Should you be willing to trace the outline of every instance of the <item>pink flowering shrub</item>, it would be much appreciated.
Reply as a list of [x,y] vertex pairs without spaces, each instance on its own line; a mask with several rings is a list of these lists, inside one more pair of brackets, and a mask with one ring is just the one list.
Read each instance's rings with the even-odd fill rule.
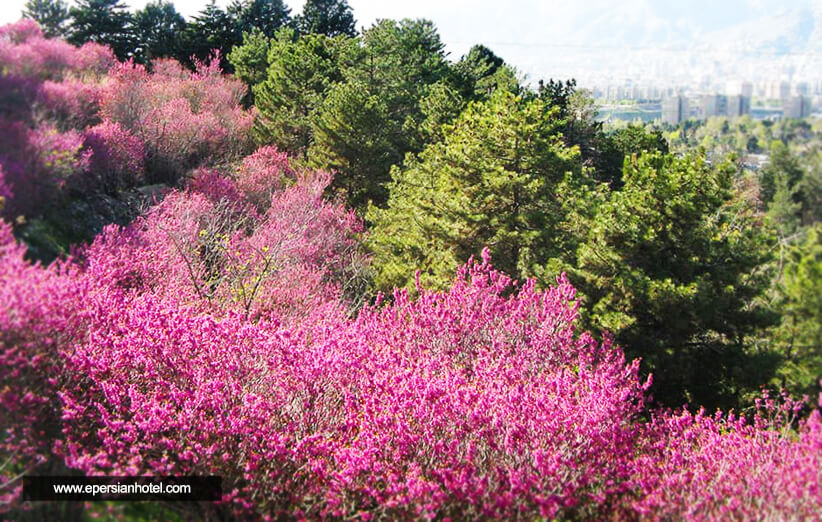
[[138,295],[152,293],[181,304],[199,304],[201,308],[207,303],[209,278],[215,275],[210,270],[218,268],[211,262],[210,253],[200,247],[200,231],[205,229],[211,216],[215,216],[213,227],[218,229],[220,234],[231,231],[233,216],[224,216],[217,210],[216,205],[200,194],[191,194],[176,192],[166,196],[161,203],[150,209],[146,216],[139,218],[131,225],[124,228],[114,225],[107,226],[84,253],[87,274],[99,285],[121,292]]
[[0,41],[5,41],[14,44],[21,44],[33,39],[43,38],[44,34],[38,24],[33,20],[22,17],[19,21],[2,26],[0,26]]
[[144,169],[145,148],[142,142],[119,124],[107,121],[84,131],[84,146],[91,151],[87,188],[101,190],[113,194],[121,189],[130,188],[143,181]]
[[33,118],[31,108],[35,103],[39,87],[39,83],[35,80],[18,76],[4,75],[0,74],[0,117],[10,120],[19,121],[29,121]]
[[243,206],[244,198],[237,188],[235,182],[217,170],[212,168],[199,168],[193,172],[191,177],[187,184],[188,191],[202,194],[208,198],[212,202],[217,203],[222,201]]
[[99,121],[99,106],[102,90],[101,84],[94,82],[85,82],[72,78],[58,82],[47,80],[41,84],[37,93],[37,104],[42,117],[58,123],[63,129],[83,129]]
[[244,158],[236,173],[236,187],[263,213],[270,206],[272,195],[296,179],[296,173],[290,164],[288,154],[280,151],[274,146],[262,146],[252,154]]
[[94,43],[87,43],[78,48],[60,39],[45,38],[37,23],[28,19],[21,19],[20,21],[0,27],[0,73],[31,78],[59,80],[68,74],[79,76],[93,76],[98,77],[106,72],[116,61],[113,53],[109,47]]
[[45,208],[59,200],[67,188],[80,188],[89,170],[91,151],[83,146],[83,128],[97,122],[101,76],[115,62],[110,49],[96,43],[77,48],[60,39],[47,39],[35,22],[27,19],[0,28],[0,138],[0,163],[4,168],[7,186],[12,187],[13,198],[8,198],[2,214],[9,218],[40,216]]
[[701,412],[662,413],[644,426],[636,464],[639,496],[631,508],[643,516],[666,519],[709,520],[738,520],[755,519],[778,520],[815,520],[822,511],[822,421],[818,409],[797,424],[796,415],[804,405],[789,399],[780,404],[766,395],[764,401],[757,400],[758,409],[751,423],[738,416],[718,412],[712,416]]
[[55,39],[46,39],[35,22],[24,19],[0,29],[0,70],[3,74],[33,78],[37,78],[41,80],[62,78],[67,72],[77,68],[76,56],[78,49],[63,40]]
[[43,125],[30,129],[20,122],[10,122],[0,118],[0,136],[4,137],[0,144],[0,164],[4,165],[6,172],[6,183],[11,185],[15,197],[9,200],[4,212],[5,216],[14,217],[21,215],[30,216],[37,215],[46,204],[53,203],[69,180],[85,175],[89,167],[90,151],[83,150],[83,139],[81,134],[74,130],[60,132],[54,127]]
[[465,266],[449,292],[422,294],[415,302],[398,292],[392,305],[365,309],[353,322],[329,313],[310,313],[299,325],[285,328],[269,322],[249,323],[232,312],[217,320],[151,294],[95,293],[90,299],[89,337],[69,356],[73,385],[62,394],[66,438],[58,446],[68,465],[91,474],[221,474],[226,482],[226,500],[237,515],[340,517],[361,513],[393,517],[553,515],[575,513],[592,513],[622,492],[631,459],[635,429],[632,422],[642,403],[643,384],[637,379],[637,364],[625,365],[621,351],[574,333],[573,289],[564,280],[548,291],[537,291],[531,282],[512,294],[511,282],[490,267],[487,260]]
[[64,183],[65,179],[74,174],[88,169],[90,153],[83,150],[83,135],[75,130],[60,132],[49,126],[36,127],[30,132],[28,142],[41,164],[45,168],[58,184]]
[[145,113],[152,109],[150,83],[151,75],[143,65],[130,62],[120,62],[113,66],[109,72],[105,90],[101,99],[101,116],[105,119],[119,123],[129,129],[135,129],[138,123]]
[[[266,256],[258,257],[256,263],[263,263],[272,256],[277,260],[276,268],[277,276],[262,281],[261,296],[255,305],[256,310],[283,310],[306,309],[319,304],[319,300],[342,296],[358,304],[368,264],[368,260],[360,247],[360,240],[364,231],[362,222],[352,211],[348,211],[339,204],[323,200],[323,192],[331,182],[331,175],[325,172],[308,172],[300,174],[294,184],[272,194],[264,217],[242,248],[258,252],[266,251]],[[275,302],[272,298],[288,297],[286,302]],[[291,272],[294,267],[300,267],[302,274]],[[289,291],[276,290],[287,286],[294,288]],[[313,278],[304,272],[307,268],[312,272]],[[323,292],[315,291],[324,288]]]
[[187,305],[222,313],[232,310],[249,318],[274,318],[284,321],[304,316],[308,311],[337,303],[350,281],[368,263],[360,247],[362,223],[354,214],[340,205],[324,201],[321,194],[331,179],[327,174],[306,175],[294,185],[274,195],[268,213],[260,215],[244,201],[229,180],[212,171],[200,170],[192,181],[190,191],[174,193],[127,229],[110,228],[86,251],[89,271],[100,274],[96,278],[114,287],[130,289],[139,293],[151,292]]
[[226,129],[220,125],[215,116],[211,112],[194,113],[188,101],[182,97],[168,101],[144,114],[135,128],[135,132],[147,144],[149,167],[156,179],[177,180],[188,170],[203,164],[207,161],[212,162],[222,157],[222,144],[227,138]]
[[60,388],[64,385],[62,351],[71,345],[81,331],[74,316],[81,294],[74,283],[70,270],[65,265],[54,265],[46,269],[39,265],[33,265],[22,257],[26,250],[13,239],[9,225],[0,220],[0,384],[0,405],[4,413],[0,416],[0,468],[0,508],[19,493],[21,485],[18,475],[42,470],[44,465],[59,467],[59,462],[52,458],[52,445],[61,435],[60,410],[58,396]]
[[76,74],[82,75],[101,76],[106,74],[112,66],[118,63],[113,51],[110,47],[94,42],[87,42],[78,48],[76,52],[75,63],[77,67]]
[[166,60],[159,60],[153,73],[148,72],[144,66],[131,63],[122,63],[112,69],[101,104],[101,114],[105,118],[123,125],[146,143],[148,168],[155,181],[177,181],[186,171],[199,166],[231,160],[245,153],[250,145],[249,131],[253,121],[253,113],[242,109],[239,103],[246,90],[241,81],[222,75],[219,69],[219,58],[207,64],[199,64],[196,72],[185,72],[180,66]]

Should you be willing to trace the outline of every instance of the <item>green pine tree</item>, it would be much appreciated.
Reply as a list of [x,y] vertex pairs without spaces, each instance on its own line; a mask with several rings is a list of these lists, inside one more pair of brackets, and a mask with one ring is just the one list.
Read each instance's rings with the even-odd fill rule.
[[235,44],[235,30],[231,19],[226,12],[216,5],[215,0],[211,0],[201,12],[194,16],[191,22],[187,24],[184,36],[184,42],[182,54],[179,58],[182,62],[190,64],[192,57],[201,60],[207,59],[216,49],[224,60],[220,63],[227,72],[231,72],[230,64],[226,61],[228,54]]
[[784,359],[778,370],[778,376],[775,383],[797,395],[806,394],[814,397],[819,393],[822,376],[822,227],[818,224],[805,230],[805,239],[788,248],[785,258],[784,269],[778,282],[778,305],[783,312],[781,324],[775,329],[773,339],[777,349]]
[[303,8],[302,14],[296,18],[296,24],[301,34],[317,33],[329,36],[356,36],[357,34],[354,16],[346,0],[307,0]]
[[227,12],[232,21],[234,33],[234,38],[236,45],[241,42],[243,34],[251,32],[256,28],[268,37],[273,37],[280,28],[291,24],[290,10],[282,0],[234,0],[228,7]]
[[135,48],[134,36],[132,30],[132,15],[128,10],[128,6],[119,0],[77,0],[75,5],[70,9],[71,22],[68,41],[76,45],[80,45],[88,41],[109,45],[120,60],[125,59],[133,55]]
[[[253,87],[256,105],[260,113],[254,128],[254,136],[258,143],[272,143],[293,154],[305,155],[313,141],[315,112],[322,103],[327,92],[334,84],[343,80],[343,69],[350,55],[356,52],[356,41],[345,37],[330,37],[320,34],[310,34],[298,37],[292,28],[283,28],[270,43],[265,80]],[[236,56],[246,52],[241,46]]]
[[747,349],[747,337],[770,325],[776,318],[763,306],[755,305],[769,283],[766,273],[760,269],[770,257],[771,238],[749,202],[736,197],[732,184],[736,171],[731,162],[712,168],[701,155],[678,157],[657,152],[626,158],[621,191],[602,188],[604,198],[596,210],[580,217],[576,229],[584,239],[567,266],[580,295],[587,326],[597,331],[611,331],[630,357],[642,357],[644,370],[654,374],[654,397],[672,407],[688,402],[709,408],[735,406],[744,393],[767,381],[769,367]]
[[557,198],[558,189],[569,172],[579,174],[578,151],[565,147],[558,133],[559,120],[537,99],[527,100],[506,91],[497,91],[484,103],[473,103],[445,130],[443,140],[427,146],[419,155],[407,157],[404,166],[393,170],[387,209],[371,208],[368,217],[373,223],[371,245],[374,252],[376,280],[379,287],[412,286],[414,272],[419,269],[426,284],[442,287],[448,284],[458,266],[486,246],[490,248],[494,264],[515,277],[535,275],[564,248],[560,232],[561,206]]
[[148,62],[154,58],[173,57],[179,56],[183,48],[183,36],[186,26],[185,20],[176,10],[173,4],[164,0],[156,0],[148,3],[143,9],[136,11],[133,22],[134,32],[138,47],[138,59],[144,62]]
[[62,0],[27,0],[22,13],[23,17],[36,21],[41,27],[46,37],[62,37],[66,36],[68,27],[69,15],[67,4]]

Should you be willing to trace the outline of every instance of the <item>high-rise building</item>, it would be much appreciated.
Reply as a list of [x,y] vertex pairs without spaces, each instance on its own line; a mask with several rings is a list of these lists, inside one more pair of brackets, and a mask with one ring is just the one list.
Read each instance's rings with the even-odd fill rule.
[[714,116],[724,116],[727,114],[728,104],[728,100],[726,96],[717,94],[709,94],[707,95],[703,95],[700,100],[700,116],[703,118],[708,118]]
[[664,99],[662,105],[662,120],[663,122],[675,125],[689,118],[688,101],[684,96],[676,95]]
[[793,96],[783,102],[783,117],[788,118],[804,118],[810,116],[812,107],[810,99],[804,96]]
[[781,81],[779,85],[779,99],[784,100],[788,99],[790,96],[790,92],[791,88],[790,83],[785,81]]
[[767,97],[771,99],[778,99],[783,101],[790,97],[791,85],[786,81],[771,81],[768,87]]
[[750,113],[750,98],[742,95],[734,95],[727,98],[727,115],[731,118],[739,117]]

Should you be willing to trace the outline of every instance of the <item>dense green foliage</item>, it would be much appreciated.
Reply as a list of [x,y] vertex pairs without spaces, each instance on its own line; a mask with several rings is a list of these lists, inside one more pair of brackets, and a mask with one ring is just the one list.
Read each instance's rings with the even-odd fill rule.
[[227,12],[233,23],[234,29],[238,37],[257,28],[264,34],[269,37],[273,36],[278,29],[290,23],[290,10],[282,0],[234,0],[228,7]]
[[69,12],[68,5],[62,0],[27,0],[22,14],[26,18],[32,19],[38,23],[46,36],[52,37],[65,36],[69,19]]
[[732,405],[742,391],[754,389],[762,382],[757,354],[745,353],[746,338],[772,322],[772,316],[755,301],[768,286],[767,276],[756,269],[768,261],[770,239],[748,202],[735,197],[732,184],[736,169],[730,164],[711,167],[698,154],[679,158],[657,153],[626,159],[623,188],[617,191],[605,190],[595,211],[590,211],[591,202],[579,204],[583,211],[576,226],[582,241],[568,268],[581,293],[589,324],[597,330],[614,332],[617,341],[654,371],[657,397],[670,405],[686,402],[709,406]]
[[345,0],[308,0],[304,3],[302,14],[295,18],[296,25],[302,34],[316,33],[331,36],[356,36],[356,25],[353,13]]
[[256,84],[253,89],[256,107],[261,111],[254,129],[256,140],[261,143],[274,143],[281,149],[291,153],[305,155],[312,141],[314,130],[313,119],[315,110],[323,100],[323,96],[331,85],[342,80],[342,65],[352,50],[351,42],[343,38],[334,38],[321,34],[311,34],[298,38],[291,28],[282,29],[268,45],[266,67],[261,70],[256,66],[260,53],[257,49],[264,50],[265,44],[260,35],[249,37],[244,45],[232,52],[230,59],[241,74],[241,78],[247,81],[257,75],[264,74],[264,80]]
[[[214,49],[219,50],[224,57],[236,42],[236,31],[231,17],[216,4],[215,0],[211,0],[201,12],[194,16],[191,22],[187,24],[183,37],[186,54],[180,58],[186,61],[192,56],[201,60],[205,59]],[[225,61],[221,65],[226,66]]]
[[569,173],[579,173],[577,149],[565,147],[558,132],[560,119],[546,114],[543,102],[538,99],[526,100],[505,91],[498,91],[485,103],[473,103],[454,123],[443,130],[444,139],[425,148],[418,156],[408,158],[402,168],[394,169],[387,209],[373,208],[369,217],[374,223],[372,243],[375,254],[376,280],[379,287],[411,286],[408,276],[418,269],[422,270],[427,284],[443,287],[449,283],[455,268],[487,245],[498,265],[509,273],[519,276],[532,276],[542,272],[541,265],[559,253],[564,238],[558,233],[561,205],[557,198],[557,187]]
[[71,21],[68,41],[75,44],[80,44],[90,41],[105,44],[110,46],[118,58],[123,59],[133,53],[133,34],[130,29],[133,16],[128,10],[128,6],[119,0],[77,0],[76,4],[70,9]]
[[134,34],[139,46],[136,53],[138,58],[143,62],[147,62],[155,58],[178,57],[183,51],[179,36],[185,28],[185,20],[176,10],[173,4],[162,0],[155,0],[136,12],[133,21]]
[[816,224],[805,232],[805,237],[787,248],[782,259],[783,267],[781,275],[776,282],[778,307],[783,313],[782,322],[775,330],[773,337],[780,354],[785,359],[778,371],[777,384],[799,393],[811,393],[818,392],[819,376],[822,372],[822,226]]

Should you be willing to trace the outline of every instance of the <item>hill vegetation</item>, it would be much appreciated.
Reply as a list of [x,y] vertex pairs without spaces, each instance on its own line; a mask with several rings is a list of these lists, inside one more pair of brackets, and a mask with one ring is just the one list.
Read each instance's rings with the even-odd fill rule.
[[[572,81],[525,84],[514,68],[481,44],[455,62],[448,59],[432,22],[383,20],[357,34],[346,2],[312,1],[294,21],[280,2],[256,0],[233,4],[225,13],[212,3],[195,21],[181,25],[172,5],[158,2],[133,15],[111,0],[84,0],[67,12],[58,0],[31,0],[25,20],[0,28],[0,405],[0,512],[13,518],[81,517],[83,504],[23,504],[21,475],[221,475],[224,484],[221,502],[143,505],[153,518],[214,519],[420,518],[675,519],[813,519],[822,509],[822,418],[816,403],[822,375],[822,227],[819,223],[821,131],[809,122],[710,121],[700,127],[603,129],[589,96]],[[88,16],[95,8],[120,13],[110,30]],[[136,518],[140,508],[118,504],[111,513]],[[767,166],[751,168],[751,153],[769,154]]]

